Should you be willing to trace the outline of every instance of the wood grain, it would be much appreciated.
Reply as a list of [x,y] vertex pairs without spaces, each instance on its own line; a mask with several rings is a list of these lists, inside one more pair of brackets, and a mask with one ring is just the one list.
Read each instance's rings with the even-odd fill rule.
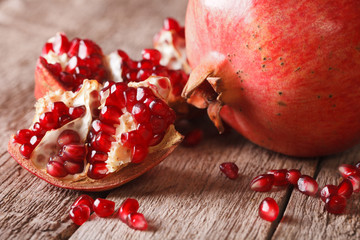
[[[206,131],[207,137],[197,148],[179,147],[162,163],[141,177],[110,192],[100,193],[91,193],[93,197],[104,197],[116,201],[118,207],[125,198],[133,197],[139,200],[141,210],[149,221],[150,229],[144,233],[130,229],[115,216],[105,219],[92,215],[91,220],[78,228],[68,218],[68,207],[81,192],[66,190],[54,187],[35,177],[19,166],[6,151],[8,139],[16,130],[30,125],[35,100],[33,96],[35,63],[44,42],[58,31],[64,31],[71,37],[79,36],[93,39],[101,45],[106,54],[118,48],[126,50],[132,58],[139,58],[141,49],[152,45],[152,37],[159,29],[165,17],[172,16],[184,23],[186,1],[143,0],[113,0],[39,1],[2,0],[0,4],[0,51],[3,60],[0,65],[0,122],[1,138],[0,147],[0,239],[219,239],[359,239],[359,195],[354,195],[348,203],[347,215],[337,216],[326,213],[323,208],[324,204],[317,198],[308,197],[292,189],[277,189],[269,193],[255,193],[250,191],[248,185],[253,177],[270,169],[291,168],[301,169],[303,173],[316,177],[321,186],[328,183],[338,183],[337,166],[342,163],[353,163],[359,161],[360,145],[340,155],[317,159],[305,159],[291,158],[265,150],[251,143],[234,132],[219,137],[209,122],[197,124]],[[272,223],[259,219],[257,210],[261,201],[268,196],[275,198],[280,207],[280,220]],[[240,168],[240,178],[234,181],[225,178],[219,171],[219,164],[227,161],[235,162]]]

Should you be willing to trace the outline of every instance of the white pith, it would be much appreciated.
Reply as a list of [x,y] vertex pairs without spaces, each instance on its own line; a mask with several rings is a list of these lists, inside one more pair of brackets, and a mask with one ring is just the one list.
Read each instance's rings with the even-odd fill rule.
[[121,69],[122,63],[122,59],[118,54],[117,52],[113,52],[106,56],[106,60],[108,63],[112,77],[112,80],[115,82],[123,82],[122,75],[122,67]]
[[181,38],[177,33],[173,31],[162,30],[158,33],[155,43],[154,41],[154,46],[162,55],[160,62],[161,65],[166,66],[171,69],[176,70],[183,69],[188,75],[190,71],[187,61],[185,43],[185,39]]
[[[46,133],[32,153],[30,159],[37,168],[46,171],[46,165],[48,162],[50,156],[58,153],[59,149],[57,145],[57,139],[60,134],[67,129],[71,129],[75,131],[79,134],[81,143],[84,143],[85,141],[93,120],[92,113],[90,106],[92,105],[93,100],[90,93],[94,91],[100,92],[102,85],[95,80],[85,80],[82,87],[78,92],[74,93],[71,91],[65,91],[59,90],[54,92],[50,92],[43,97],[39,99],[35,105],[36,113],[33,122],[38,122],[39,117],[42,113],[50,111],[53,104],[53,102],[62,101],[69,107],[85,106],[86,110],[85,115],[66,124],[60,128],[48,131]],[[84,170],[83,173],[77,174],[78,175],[84,174]]]
[[67,64],[69,60],[69,59],[66,53],[64,53],[61,55],[54,53],[51,49],[47,54],[43,56],[47,61],[47,63],[51,64],[60,63],[62,70],[63,71],[64,71]]

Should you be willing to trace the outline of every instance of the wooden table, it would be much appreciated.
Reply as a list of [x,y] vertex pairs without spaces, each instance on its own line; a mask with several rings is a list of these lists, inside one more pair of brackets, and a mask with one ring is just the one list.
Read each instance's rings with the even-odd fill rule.
[[[33,96],[35,63],[45,41],[59,31],[64,31],[71,37],[79,36],[93,39],[102,46],[104,52],[108,53],[118,48],[124,49],[134,58],[139,58],[141,48],[151,47],[152,37],[160,28],[165,17],[172,16],[183,22],[187,1],[144,0],[115,0],[41,1],[1,0],[0,5],[0,52],[2,60],[0,66],[1,77],[0,100],[1,155],[0,168],[0,239],[224,239],[360,239],[359,195],[354,195],[348,202],[347,214],[337,216],[328,213],[324,209],[324,205],[318,197],[308,197],[295,190],[289,188],[268,193],[255,193],[249,190],[248,184],[253,177],[270,169],[291,168],[301,169],[302,173],[314,176],[321,185],[339,183],[338,165],[342,163],[354,163],[360,160],[360,145],[338,155],[321,158],[305,159],[291,158],[265,150],[251,143],[235,133],[218,136],[213,127],[206,128],[208,138],[195,148],[178,147],[164,162],[141,177],[123,186],[108,192],[89,194],[94,197],[102,196],[115,201],[119,205],[125,198],[132,197],[139,200],[142,211],[149,221],[150,227],[147,232],[133,231],[115,217],[102,219],[93,215],[90,220],[80,227],[75,226],[68,217],[69,207],[82,192],[59,189],[35,177],[19,166],[7,152],[7,140],[16,130],[30,125],[35,101]],[[280,207],[280,221],[270,223],[259,219],[257,210],[260,203],[267,196],[275,198]],[[219,171],[219,164],[226,161],[234,161],[240,168],[240,178],[234,181],[225,178]]]

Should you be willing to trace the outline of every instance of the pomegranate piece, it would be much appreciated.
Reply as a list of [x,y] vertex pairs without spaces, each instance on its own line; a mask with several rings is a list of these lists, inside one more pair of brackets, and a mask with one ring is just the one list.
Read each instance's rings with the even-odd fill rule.
[[286,175],[286,179],[288,182],[289,183],[295,186],[297,186],[298,179],[300,178],[301,174],[301,172],[299,170],[295,169],[291,169],[287,171]]
[[323,187],[320,193],[320,196],[323,202],[326,202],[326,199],[330,197],[331,196],[336,195],[338,191],[338,187],[334,185],[327,185]]
[[238,178],[238,173],[239,169],[237,165],[235,163],[231,162],[227,162],[220,164],[220,167],[219,165],[221,172],[222,172],[230,179],[234,180]]
[[77,91],[80,89],[82,84],[85,79],[94,79],[101,83],[105,82],[109,76],[108,70],[106,68],[105,58],[100,47],[92,41],[87,39],[82,39],[76,38],[70,41],[64,33],[57,33],[56,36],[48,40],[44,47],[36,68],[35,79],[36,83],[35,88],[35,96],[38,98],[42,97],[47,91],[59,89]]
[[347,202],[345,197],[340,195],[334,195],[327,198],[326,201],[325,207],[328,212],[334,214],[340,214],[344,213],[346,206]]
[[307,175],[301,175],[299,179],[297,185],[298,183],[298,190],[303,193],[310,196],[315,196],[318,190],[318,184],[315,179]]
[[353,192],[353,187],[352,183],[349,179],[345,179],[338,185],[337,190],[337,194],[346,198],[347,199],[349,199]]
[[89,195],[83,194],[84,195],[80,195],[75,201],[72,205],[71,208],[74,208],[75,206],[82,205],[82,204],[88,206],[92,213],[93,209],[93,205],[94,201]]
[[279,208],[277,203],[276,202],[273,198],[267,197],[261,203],[259,207],[259,216],[263,219],[271,222],[275,221],[278,216],[279,212]]
[[114,202],[110,200],[99,198],[98,198],[94,201],[93,205],[93,209],[94,211],[98,216],[103,218],[111,216],[114,212],[115,206],[115,202]]
[[197,145],[202,141],[203,137],[203,131],[200,129],[195,129],[186,134],[184,139],[182,143],[183,146],[189,147],[193,147]]
[[355,175],[351,175],[346,179],[350,180],[350,181],[352,184],[353,188],[353,192],[356,193],[360,192],[360,175],[356,174]]
[[259,192],[267,192],[271,190],[274,182],[274,175],[270,174],[264,174],[256,177],[251,181],[250,186],[251,190]]
[[288,171],[286,169],[282,169],[278,170],[271,170],[266,173],[274,175],[274,181],[273,185],[276,186],[284,186],[288,184],[288,180],[287,182],[286,177]]
[[71,207],[69,214],[71,219],[75,224],[80,226],[89,219],[91,211],[89,207],[86,205],[84,204],[80,204],[76,206],[72,208]]
[[138,230],[144,231],[145,230],[148,228],[148,224],[143,214],[139,213],[131,213],[128,215],[127,222],[128,226],[133,229]]
[[122,203],[118,211],[118,215],[120,219],[122,222],[127,223],[127,221],[129,214],[137,213],[137,212],[139,208],[139,204],[137,200],[136,199],[128,198]]
[[359,170],[355,166],[348,164],[341,164],[338,169],[339,169],[340,174],[345,178],[346,178],[352,175],[359,174],[360,174]]

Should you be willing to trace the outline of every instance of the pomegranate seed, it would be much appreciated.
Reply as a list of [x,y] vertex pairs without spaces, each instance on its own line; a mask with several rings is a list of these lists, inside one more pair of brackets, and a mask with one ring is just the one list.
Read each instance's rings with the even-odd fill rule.
[[76,38],[74,39],[70,42],[70,46],[68,52],[69,57],[72,57],[78,55],[78,54],[80,39]]
[[320,193],[320,196],[323,202],[326,202],[326,199],[331,196],[336,195],[338,191],[338,187],[337,187],[334,185],[325,185],[327,186],[323,187]]
[[359,162],[355,165],[356,167],[360,172],[360,162]]
[[[137,67],[140,69],[145,70],[143,69],[147,69],[152,70],[152,69],[154,65],[154,63],[153,62],[149,60],[144,59],[139,62]],[[150,73],[151,75],[151,72]]]
[[148,225],[148,224],[143,214],[139,213],[130,213],[127,219],[127,223],[130,228],[137,230],[142,230],[142,231],[147,229]]
[[46,43],[45,44],[42,50],[42,54],[40,55],[45,56],[51,51],[53,51],[53,44],[48,42]]
[[58,162],[54,161],[52,162],[48,162],[47,165],[47,173],[54,177],[63,177],[67,176],[68,173],[67,172],[63,165]]
[[54,113],[50,112],[46,112],[42,114],[41,114],[39,118],[39,119],[40,124],[44,129],[49,130],[56,128],[58,124],[58,120]]
[[148,153],[148,148],[144,146],[140,145],[136,145],[132,148],[131,155],[132,153],[132,157],[131,162],[135,163],[139,163],[143,161],[146,157]]
[[148,108],[145,104],[141,103],[137,103],[133,106],[132,110],[132,114],[137,122],[140,123],[148,122],[150,118],[150,112]]
[[60,64],[61,63],[55,63],[53,64],[48,64],[47,67],[48,69],[53,75],[58,76],[59,76],[62,70],[62,68]]
[[33,126],[32,128],[34,133],[34,135],[36,135],[40,137],[44,136],[46,132],[45,128],[44,130],[43,128],[40,124],[39,122],[36,122]]
[[173,31],[178,32],[180,30],[180,26],[178,22],[175,19],[171,18],[166,18],[164,21],[163,25],[163,29],[168,31],[175,30]]
[[158,50],[154,49],[143,49],[141,55],[142,53],[142,58],[144,59],[151,60],[154,64],[155,65],[159,65],[160,63],[161,58],[161,54]]
[[226,162],[221,164],[220,165],[220,169],[228,178],[233,180],[237,178],[238,178],[238,172],[239,170],[236,164],[232,162]]
[[85,194],[81,195],[75,200],[76,201],[72,204],[71,208],[72,208],[76,206],[83,204],[89,207],[91,211],[93,211],[92,208],[94,201],[91,197]]
[[339,169],[340,174],[345,178],[346,178],[351,175],[358,174],[359,174],[359,170],[354,166],[349,164],[341,164],[338,169]]
[[24,158],[29,159],[33,150],[33,147],[29,144],[24,144],[20,146],[19,150],[21,154]]
[[274,181],[273,185],[276,186],[283,186],[288,184],[288,180],[287,182],[286,177],[288,171],[285,169],[282,169],[278,170],[271,170],[266,173],[274,175]]
[[151,140],[150,139],[149,146],[155,146],[159,144],[163,139],[164,137],[164,133],[160,133],[162,134],[155,134]]
[[150,122],[152,130],[154,134],[159,134],[165,131],[167,127],[166,124],[165,120],[161,117],[160,116],[152,115],[150,119]]
[[100,120],[96,120],[92,122],[92,127],[95,133],[97,133],[101,131],[102,131],[111,135],[115,135],[116,131],[116,128],[114,127],[101,122]]
[[93,164],[90,165],[87,175],[89,175],[87,176],[93,179],[101,179],[107,176],[108,170],[106,166],[106,163],[95,163]]
[[353,188],[353,192],[356,193],[360,192],[360,175],[356,174],[354,175],[352,175],[347,178],[347,179],[351,181]]
[[86,109],[85,106],[79,106],[77,107],[73,107],[69,108],[69,114],[73,120],[74,119],[81,117],[85,114]]
[[63,146],[69,144],[76,143],[80,142],[80,138],[79,134],[75,131],[71,130],[64,130],[59,136],[57,142],[59,146]]
[[136,132],[137,132],[137,137],[141,140],[139,141],[145,144],[148,144],[151,140],[153,136],[152,135],[152,131],[149,126],[145,125],[139,124],[138,128]]
[[70,213],[69,214],[71,219],[75,224],[80,226],[89,219],[90,215],[91,212],[89,207],[88,206],[84,204],[80,204],[70,209]]
[[122,114],[116,107],[112,106],[106,106],[102,108],[101,111],[99,118],[101,121],[111,125],[115,124],[119,124],[120,122],[119,118],[120,118]]
[[189,147],[193,147],[199,144],[203,138],[203,131],[200,129],[195,129],[186,134],[186,135],[182,143],[183,146]]
[[318,184],[315,179],[307,175],[301,175],[298,181],[298,187],[299,191],[307,195],[312,196],[316,195],[316,194],[318,190]]
[[270,174],[264,174],[256,177],[251,181],[250,186],[251,190],[259,192],[266,192],[270,191],[273,185],[274,181],[274,175]]
[[139,208],[139,204],[137,200],[136,199],[128,198],[122,203],[118,211],[118,215],[121,221],[123,221],[125,224],[127,221],[128,215],[132,213],[136,213],[137,212]]
[[18,144],[23,144],[28,143],[33,135],[34,135],[32,131],[28,129],[20,129],[22,130],[18,130],[14,138],[15,142],[20,143]]
[[35,148],[37,146],[41,139],[41,137],[39,137],[35,135],[36,136],[32,136],[29,142],[30,144],[31,146],[32,144],[32,148]]
[[298,179],[300,178],[301,174],[302,173],[298,170],[294,169],[290,169],[286,174],[286,179],[288,182],[289,183],[295,186],[297,186]]
[[117,50],[118,55],[122,58],[122,60],[126,62],[127,61],[129,60],[129,56],[125,52],[121,50]]
[[347,179],[344,179],[338,186],[337,194],[342,196],[348,199],[349,199],[353,192],[353,186],[351,181]]
[[97,150],[103,152],[108,152],[111,146],[111,143],[115,140],[112,136],[107,134],[103,132],[99,132],[96,136],[92,142],[92,146]]
[[94,201],[93,205],[93,209],[96,214],[100,217],[105,218],[103,217],[108,217],[113,214],[115,207],[115,202],[114,202],[110,200],[99,198],[98,198]]
[[52,45],[53,45],[53,49],[56,54],[60,55],[67,52],[69,50],[70,44],[70,43],[65,34],[61,33],[59,33],[55,35],[55,40]]
[[149,107],[152,113],[158,115],[162,117],[165,117],[169,111],[169,107],[167,106],[165,102],[160,99],[154,99],[154,100],[150,102]]
[[97,150],[92,150],[90,155],[90,159],[88,161],[89,163],[100,162],[104,162],[108,159],[108,155],[106,153],[100,152],[95,151]]
[[80,162],[66,161],[64,163],[64,167],[67,172],[67,173],[71,174],[75,174],[80,173],[83,171],[84,167],[84,166],[83,162],[79,163]]
[[326,201],[325,207],[328,212],[334,214],[341,214],[345,211],[346,205],[346,198],[340,195],[334,195],[327,198]]
[[70,159],[77,162],[83,162],[86,152],[85,146],[82,144],[67,144],[62,147],[62,154],[69,159]]
[[63,126],[68,123],[72,120],[70,116],[68,115],[62,115],[64,116],[60,116],[58,119],[59,127]]
[[279,208],[277,203],[276,202],[273,198],[267,197],[261,203],[259,209],[259,216],[263,219],[271,222],[275,220],[278,216],[279,212]]

